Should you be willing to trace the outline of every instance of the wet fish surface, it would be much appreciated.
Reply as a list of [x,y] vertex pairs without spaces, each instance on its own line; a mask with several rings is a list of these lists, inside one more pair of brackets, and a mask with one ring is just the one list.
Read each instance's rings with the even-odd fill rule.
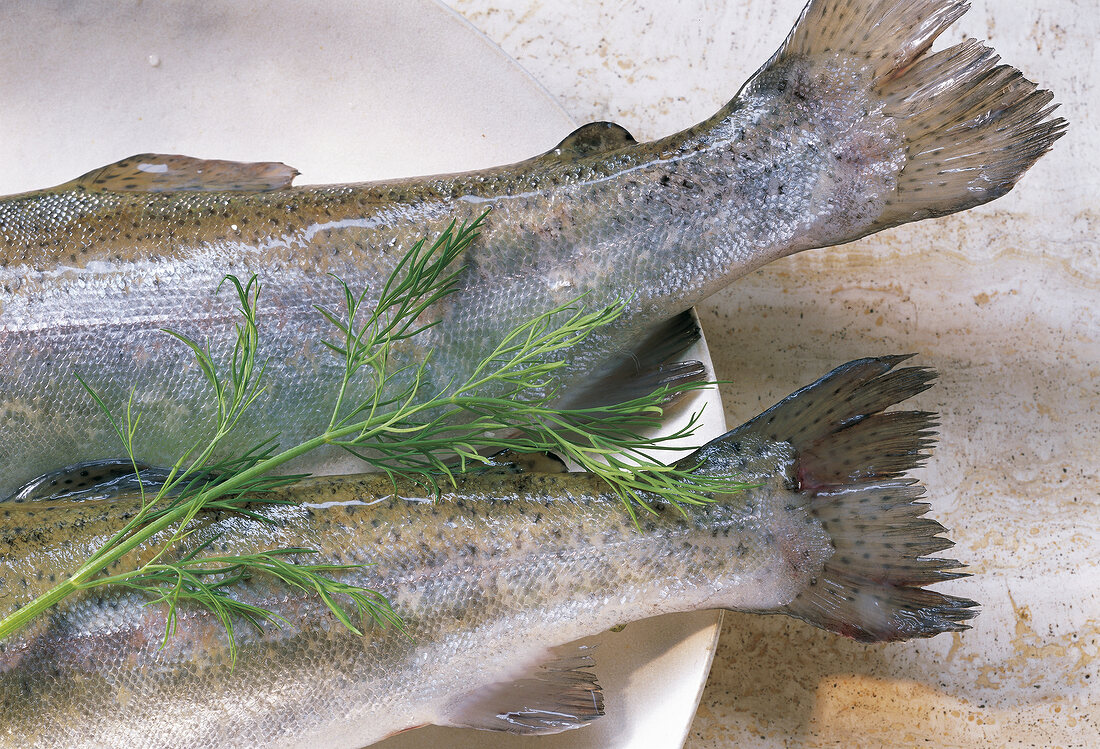
[[[163,467],[209,432],[213,406],[188,350],[160,330],[169,327],[200,341],[229,341],[236,318],[234,299],[212,294],[225,274],[258,275],[263,287],[260,308],[267,391],[251,412],[251,427],[224,448],[236,452],[271,434],[290,444],[317,433],[327,422],[342,368],[320,342],[333,332],[312,306],[340,307],[335,274],[355,289],[376,288],[415,241],[492,208],[480,237],[465,255],[458,290],[430,312],[443,321],[403,354],[415,362],[434,349],[426,390],[463,376],[514,325],[583,294],[592,307],[629,298],[627,314],[574,351],[556,386],[576,402],[624,389],[621,362],[647,359],[646,348],[666,334],[667,321],[746,272],[793,252],[847,242],[887,227],[962,210],[1002,196],[1062,133],[1065,122],[1050,117],[1052,98],[973,39],[930,55],[930,43],[967,9],[955,0],[813,0],[780,51],[714,117],[674,135],[643,144],[610,122],[586,125],[549,152],[518,164],[461,174],[348,185],[291,187],[294,170],[280,164],[240,164],[147,154],[122,160],[59,187],[0,199],[0,494],[5,496],[33,477],[73,464],[120,457],[121,447],[75,376],[82,376],[117,414],[133,390],[143,421],[136,440],[140,461]],[[320,452],[303,470],[329,469],[334,453]]]
[[[929,556],[952,545],[917,500],[924,489],[903,474],[924,460],[935,418],[927,412],[883,410],[927,388],[934,375],[922,367],[895,368],[906,356],[851,361],[680,462],[698,474],[742,477],[756,486],[681,514],[652,497],[657,512],[635,526],[617,498],[592,474],[496,471],[461,475],[458,487],[429,502],[422,487],[391,484],[380,474],[314,478],[281,490],[291,505],[255,506],[269,521],[219,514],[201,518],[190,545],[218,537],[212,553],[237,554],[289,547],[318,549],[311,562],[378,564],[346,572],[346,579],[382,591],[407,624],[409,634],[369,627],[361,637],[347,630],[314,598],[257,577],[235,584],[230,594],[285,616],[287,625],[263,633],[238,625],[238,661],[229,668],[229,638],[210,613],[182,605],[178,631],[162,646],[166,610],[138,595],[109,589],[74,596],[0,647],[0,746],[41,747],[304,746],[357,747],[420,724],[454,725],[524,734],[551,733],[588,724],[603,713],[598,656],[569,643],[619,624],[662,613],[715,608],[789,614],[864,641],[900,640],[965,629],[975,602],[927,590],[926,585],[956,576],[956,561]],[[5,503],[0,513],[0,584],[10,594],[0,601],[0,617],[39,592],[100,544],[139,506],[133,495],[109,501],[42,500]],[[131,565],[152,552],[142,547],[122,564]]]

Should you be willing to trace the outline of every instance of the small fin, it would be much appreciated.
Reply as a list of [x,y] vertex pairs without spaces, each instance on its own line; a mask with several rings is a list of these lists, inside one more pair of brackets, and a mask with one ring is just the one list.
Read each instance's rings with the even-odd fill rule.
[[551,659],[543,662],[522,678],[512,681],[495,683],[473,691],[453,702],[438,724],[528,735],[552,734],[583,726],[604,714],[602,689],[591,670],[594,663],[587,646],[565,646],[554,650]]
[[[694,314],[689,309],[656,326],[630,351],[620,355],[618,361],[596,373],[585,386],[568,395],[560,404],[564,407],[582,409],[613,405],[647,395],[662,386],[702,381],[706,375],[705,366],[699,361],[670,361],[699,340],[701,334]],[[677,400],[673,396],[667,403]]]
[[109,459],[75,464],[43,475],[29,482],[3,500],[17,503],[61,499],[83,500],[92,499],[107,499],[126,494],[136,493],[142,489],[148,493],[158,491],[168,477],[169,471],[142,463],[136,463],[139,474],[135,474],[134,465],[127,459]]
[[910,356],[893,356],[858,360],[840,366],[811,385],[802,388],[752,420],[707,445],[680,463],[712,472],[722,470],[756,442],[786,442],[795,450],[792,490],[801,494],[810,512],[830,538],[834,550],[806,587],[781,612],[862,641],[901,640],[966,629],[965,621],[976,615],[974,601],[927,590],[922,586],[962,576],[948,571],[963,566],[956,560],[926,557],[954,544],[939,535],[945,528],[933,520],[922,518],[930,506],[915,501],[925,490],[903,474],[924,462],[933,440],[934,414],[918,411],[882,411],[929,388],[936,373],[924,367],[893,368]]
[[566,161],[570,161],[598,154],[602,154],[635,144],[637,142],[625,128],[612,122],[601,121],[585,124],[577,129],[546,154]]
[[531,473],[563,473],[568,471],[566,464],[559,457],[548,452],[522,453],[510,449],[506,449],[489,456],[484,468],[473,468],[469,472],[475,473],[496,472],[512,474]]
[[1053,94],[1041,90],[1010,65],[997,65],[999,58],[992,50],[971,39],[934,54],[927,54],[935,40],[970,8],[967,0],[811,0],[780,51],[763,67],[756,77],[789,59],[846,57],[870,68],[872,91],[905,140],[906,160],[881,216],[859,236],[910,221],[945,215],[983,204],[1007,193],[1024,174],[1064,133],[1067,123],[1061,118],[1051,119]]
[[242,162],[200,159],[181,155],[138,154],[94,170],[53,189],[57,191],[72,190],[92,192],[150,192],[201,191],[269,191],[288,187],[299,172],[293,168],[279,162]]

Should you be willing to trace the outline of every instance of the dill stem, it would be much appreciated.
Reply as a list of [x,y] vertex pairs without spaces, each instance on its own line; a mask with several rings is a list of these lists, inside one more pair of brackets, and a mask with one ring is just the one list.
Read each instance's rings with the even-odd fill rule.
[[[71,594],[85,588],[92,578],[157,534],[195,512],[195,504],[204,505],[248,485],[252,481],[297,457],[320,447],[333,440],[364,430],[378,429],[390,420],[388,416],[376,417],[366,422],[359,422],[334,429],[259,462],[222,483],[203,491],[196,501],[184,503],[167,511],[125,538],[107,546],[77,569],[69,578],[0,620],[0,640],[4,639]],[[97,579],[92,585],[97,586],[103,582]]]
[[73,577],[52,588],[45,593],[13,612],[0,621],[0,641],[27,625],[37,616],[60,602],[78,589],[78,584],[74,581],[80,572],[79,570]]

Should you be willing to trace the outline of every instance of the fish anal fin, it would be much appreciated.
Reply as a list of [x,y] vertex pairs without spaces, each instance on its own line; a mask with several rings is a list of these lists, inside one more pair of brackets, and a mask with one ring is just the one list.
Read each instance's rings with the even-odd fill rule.
[[[674,360],[699,340],[701,335],[696,318],[690,309],[651,328],[631,350],[623,351],[605,368],[594,373],[586,383],[569,394],[559,406],[578,409],[613,405],[648,395],[660,387],[702,381],[706,376],[706,368],[700,361],[678,361]],[[677,400],[678,394],[674,392],[665,404],[669,405]]]
[[438,723],[444,725],[527,735],[551,734],[581,727],[604,714],[602,689],[591,669],[594,663],[587,646],[565,646],[552,650],[550,656],[518,679],[494,683],[469,692],[453,702]]
[[96,499],[109,499],[126,494],[135,493],[143,489],[147,493],[156,493],[167,479],[169,471],[139,462],[135,464],[128,459],[107,459],[74,464],[42,475],[32,480],[1,501],[22,502],[65,499],[79,500]]
[[625,128],[612,122],[601,121],[589,123],[578,128],[545,155],[565,160],[572,160],[612,151],[635,144],[637,142]]
[[151,193],[185,191],[269,191],[288,187],[298,173],[296,169],[279,162],[242,162],[201,159],[187,156],[145,153],[132,156],[96,169],[56,188],[56,191],[74,190],[88,192],[146,192]]

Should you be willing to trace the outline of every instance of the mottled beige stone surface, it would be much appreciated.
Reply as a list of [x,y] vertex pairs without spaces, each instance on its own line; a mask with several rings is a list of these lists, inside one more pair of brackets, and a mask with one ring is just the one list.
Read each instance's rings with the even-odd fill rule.
[[[1098,142],[1095,83],[1100,12],[1094,0],[975,0],[973,9],[946,36],[949,43],[970,35],[989,40],[1006,60],[1054,91],[1071,126],[1068,133],[1007,198],[966,214],[900,228],[842,248],[815,251],[774,264],[715,296],[700,308],[723,389],[728,422],[738,423],[842,361],[866,355],[911,351],[942,372],[940,384],[916,403],[942,413],[941,443],[924,474],[935,516],[947,526],[975,576],[943,587],[983,602],[983,612],[970,632],[916,643],[866,647],[785,619],[728,614],[713,669],[687,744],[691,749],[732,746],[1100,746],[1100,571],[1100,487],[1097,456],[1100,396],[1100,278]],[[670,133],[711,113],[772,53],[799,12],[802,0],[637,0],[448,0],[450,4],[524,65],[577,120],[614,119],[643,139]]]

